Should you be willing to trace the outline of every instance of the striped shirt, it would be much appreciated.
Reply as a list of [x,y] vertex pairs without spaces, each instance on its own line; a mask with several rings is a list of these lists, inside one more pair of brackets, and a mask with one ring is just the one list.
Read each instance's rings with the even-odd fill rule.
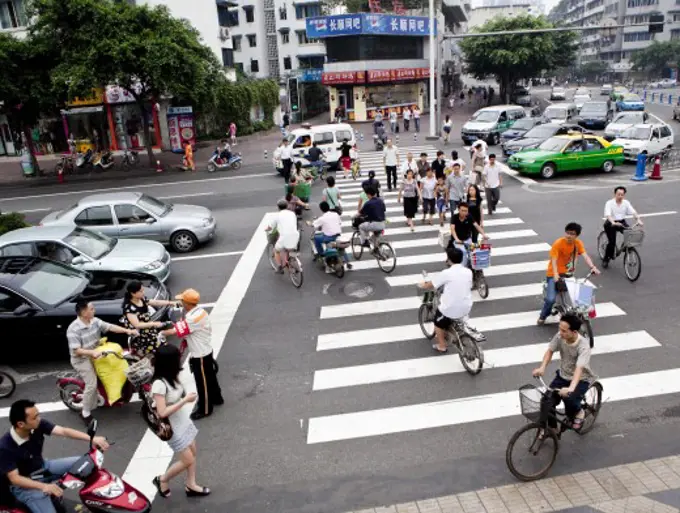
[[186,339],[188,348],[193,358],[202,358],[212,353],[211,337],[212,333],[209,314],[202,308],[197,306],[186,313],[185,319],[175,325],[177,336]]
[[103,334],[109,331],[111,325],[94,316],[91,322],[87,324],[79,318],[73,321],[69,326],[66,333],[71,357],[71,362],[80,363],[88,360],[90,358],[76,355],[75,351],[80,348],[91,350],[97,347]]

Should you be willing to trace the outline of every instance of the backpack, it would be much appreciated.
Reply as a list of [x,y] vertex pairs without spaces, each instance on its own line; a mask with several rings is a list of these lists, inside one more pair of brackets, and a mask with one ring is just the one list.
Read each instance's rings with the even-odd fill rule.
[[155,407],[151,393],[144,391],[142,400],[141,415],[150,430],[162,441],[166,442],[172,438],[173,434],[173,430],[168,418],[163,418],[159,416]]

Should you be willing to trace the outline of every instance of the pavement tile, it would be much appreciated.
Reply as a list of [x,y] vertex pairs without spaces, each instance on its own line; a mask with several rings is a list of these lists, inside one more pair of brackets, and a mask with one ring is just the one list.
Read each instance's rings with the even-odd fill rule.
[[418,509],[420,513],[441,513],[441,509],[436,499],[427,499],[429,500],[418,501],[417,503]]
[[596,510],[591,507],[586,505],[587,506],[578,506],[570,508],[557,511],[554,513],[600,513]]
[[550,511],[554,511],[535,483],[523,483],[518,485],[517,486],[518,490],[531,509],[532,513],[537,513]]
[[417,505],[415,502],[410,502],[412,503],[407,503],[397,504],[396,507],[397,513],[419,513]]
[[483,490],[479,490],[477,494],[484,507],[488,513],[508,513],[508,510],[498,492],[495,488],[488,488]]
[[680,456],[674,455],[676,456],[671,456],[660,459],[664,463],[672,470],[678,475],[680,476]]
[[638,479],[628,465],[620,465],[618,466],[610,467],[610,470],[615,477],[629,490],[630,494],[634,496],[649,493],[650,490]]
[[531,513],[531,509],[522,496],[516,485],[509,485],[497,488],[499,494],[505,505],[510,513]]
[[456,495],[462,507],[464,513],[486,513],[485,509],[476,492],[467,492]]
[[463,507],[458,499],[454,494],[449,496],[439,497],[437,501],[441,509],[442,513],[464,513]]
[[554,480],[565,495],[566,495],[573,506],[582,506],[592,502],[587,494],[570,474],[563,476],[554,477]]
[[625,486],[613,475],[609,469],[605,468],[592,471],[590,472],[593,476],[603,488],[612,500],[624,498],[630,496],[631,494]]
[[394,506],[385,506],[383,507],[379,507],[375,508],[375,513],[397,513],[396,507]]
[[582,489],[589,497],[592,502],[600,502],[613,499],[612,498],[591,472],[580,472],[572,475],[574,479]]
[[365,509],[353,512],[356,513],[375,513],[376,510],[372,508],[368,508],[370,509]]
[[557,484],[551,477],[547,479],[541,480],[536,483],[538,488],[554,510],[564,509],[573,505]]
[[648,460],[643,463],[669,488],[680,488],[680,476],[661,458],[658,459]]
[[627,498],[604,502],[592,505],[594,510],[606,513],[678,513],[680,510],[662,503],[655,501],[643,496],[636,496]]
[[650,492],[655,492],[668,489],[664,482],[657,477],[651,469],[646,466],[644,462],[636,462],[628,465],[628,467],[639,480],[647,487]]

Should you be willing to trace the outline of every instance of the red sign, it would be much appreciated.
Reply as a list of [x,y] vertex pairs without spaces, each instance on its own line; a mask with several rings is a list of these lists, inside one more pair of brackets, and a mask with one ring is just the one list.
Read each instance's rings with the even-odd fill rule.
[[324,72],[322,75],[322,84],[326,85],[345,84],[353,84],[357,83],[357,72]]
[[394,74],[394,70],[368,70],[367,80],[369,83],[384,82],[391,82],[395,80]]
[[398,68],[400,69],[376,70],[369,70],[367,73],[367,82],[372,83],[403,81],[408,81],[429,78],[430,75],[429,68]]

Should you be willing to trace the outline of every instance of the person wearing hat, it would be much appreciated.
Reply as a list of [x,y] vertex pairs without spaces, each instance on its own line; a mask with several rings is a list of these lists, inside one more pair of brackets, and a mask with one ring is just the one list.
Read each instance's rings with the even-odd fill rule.
[[212,330],[209,314],[199,305],[200,295],[195,289],[188,289],[175,297],[181,302],[185,312],[184,319],[175,324],[174,331],[179,338],[186,340],[187,346],[190,353],[189,361],[190,369],[194,376],[198,398],[195,409],[191,415],[192,420],[197,420],[212,414],[213,407],[224,403],[219,383],[217,379],[217,365],[214,359],[211,341]]

